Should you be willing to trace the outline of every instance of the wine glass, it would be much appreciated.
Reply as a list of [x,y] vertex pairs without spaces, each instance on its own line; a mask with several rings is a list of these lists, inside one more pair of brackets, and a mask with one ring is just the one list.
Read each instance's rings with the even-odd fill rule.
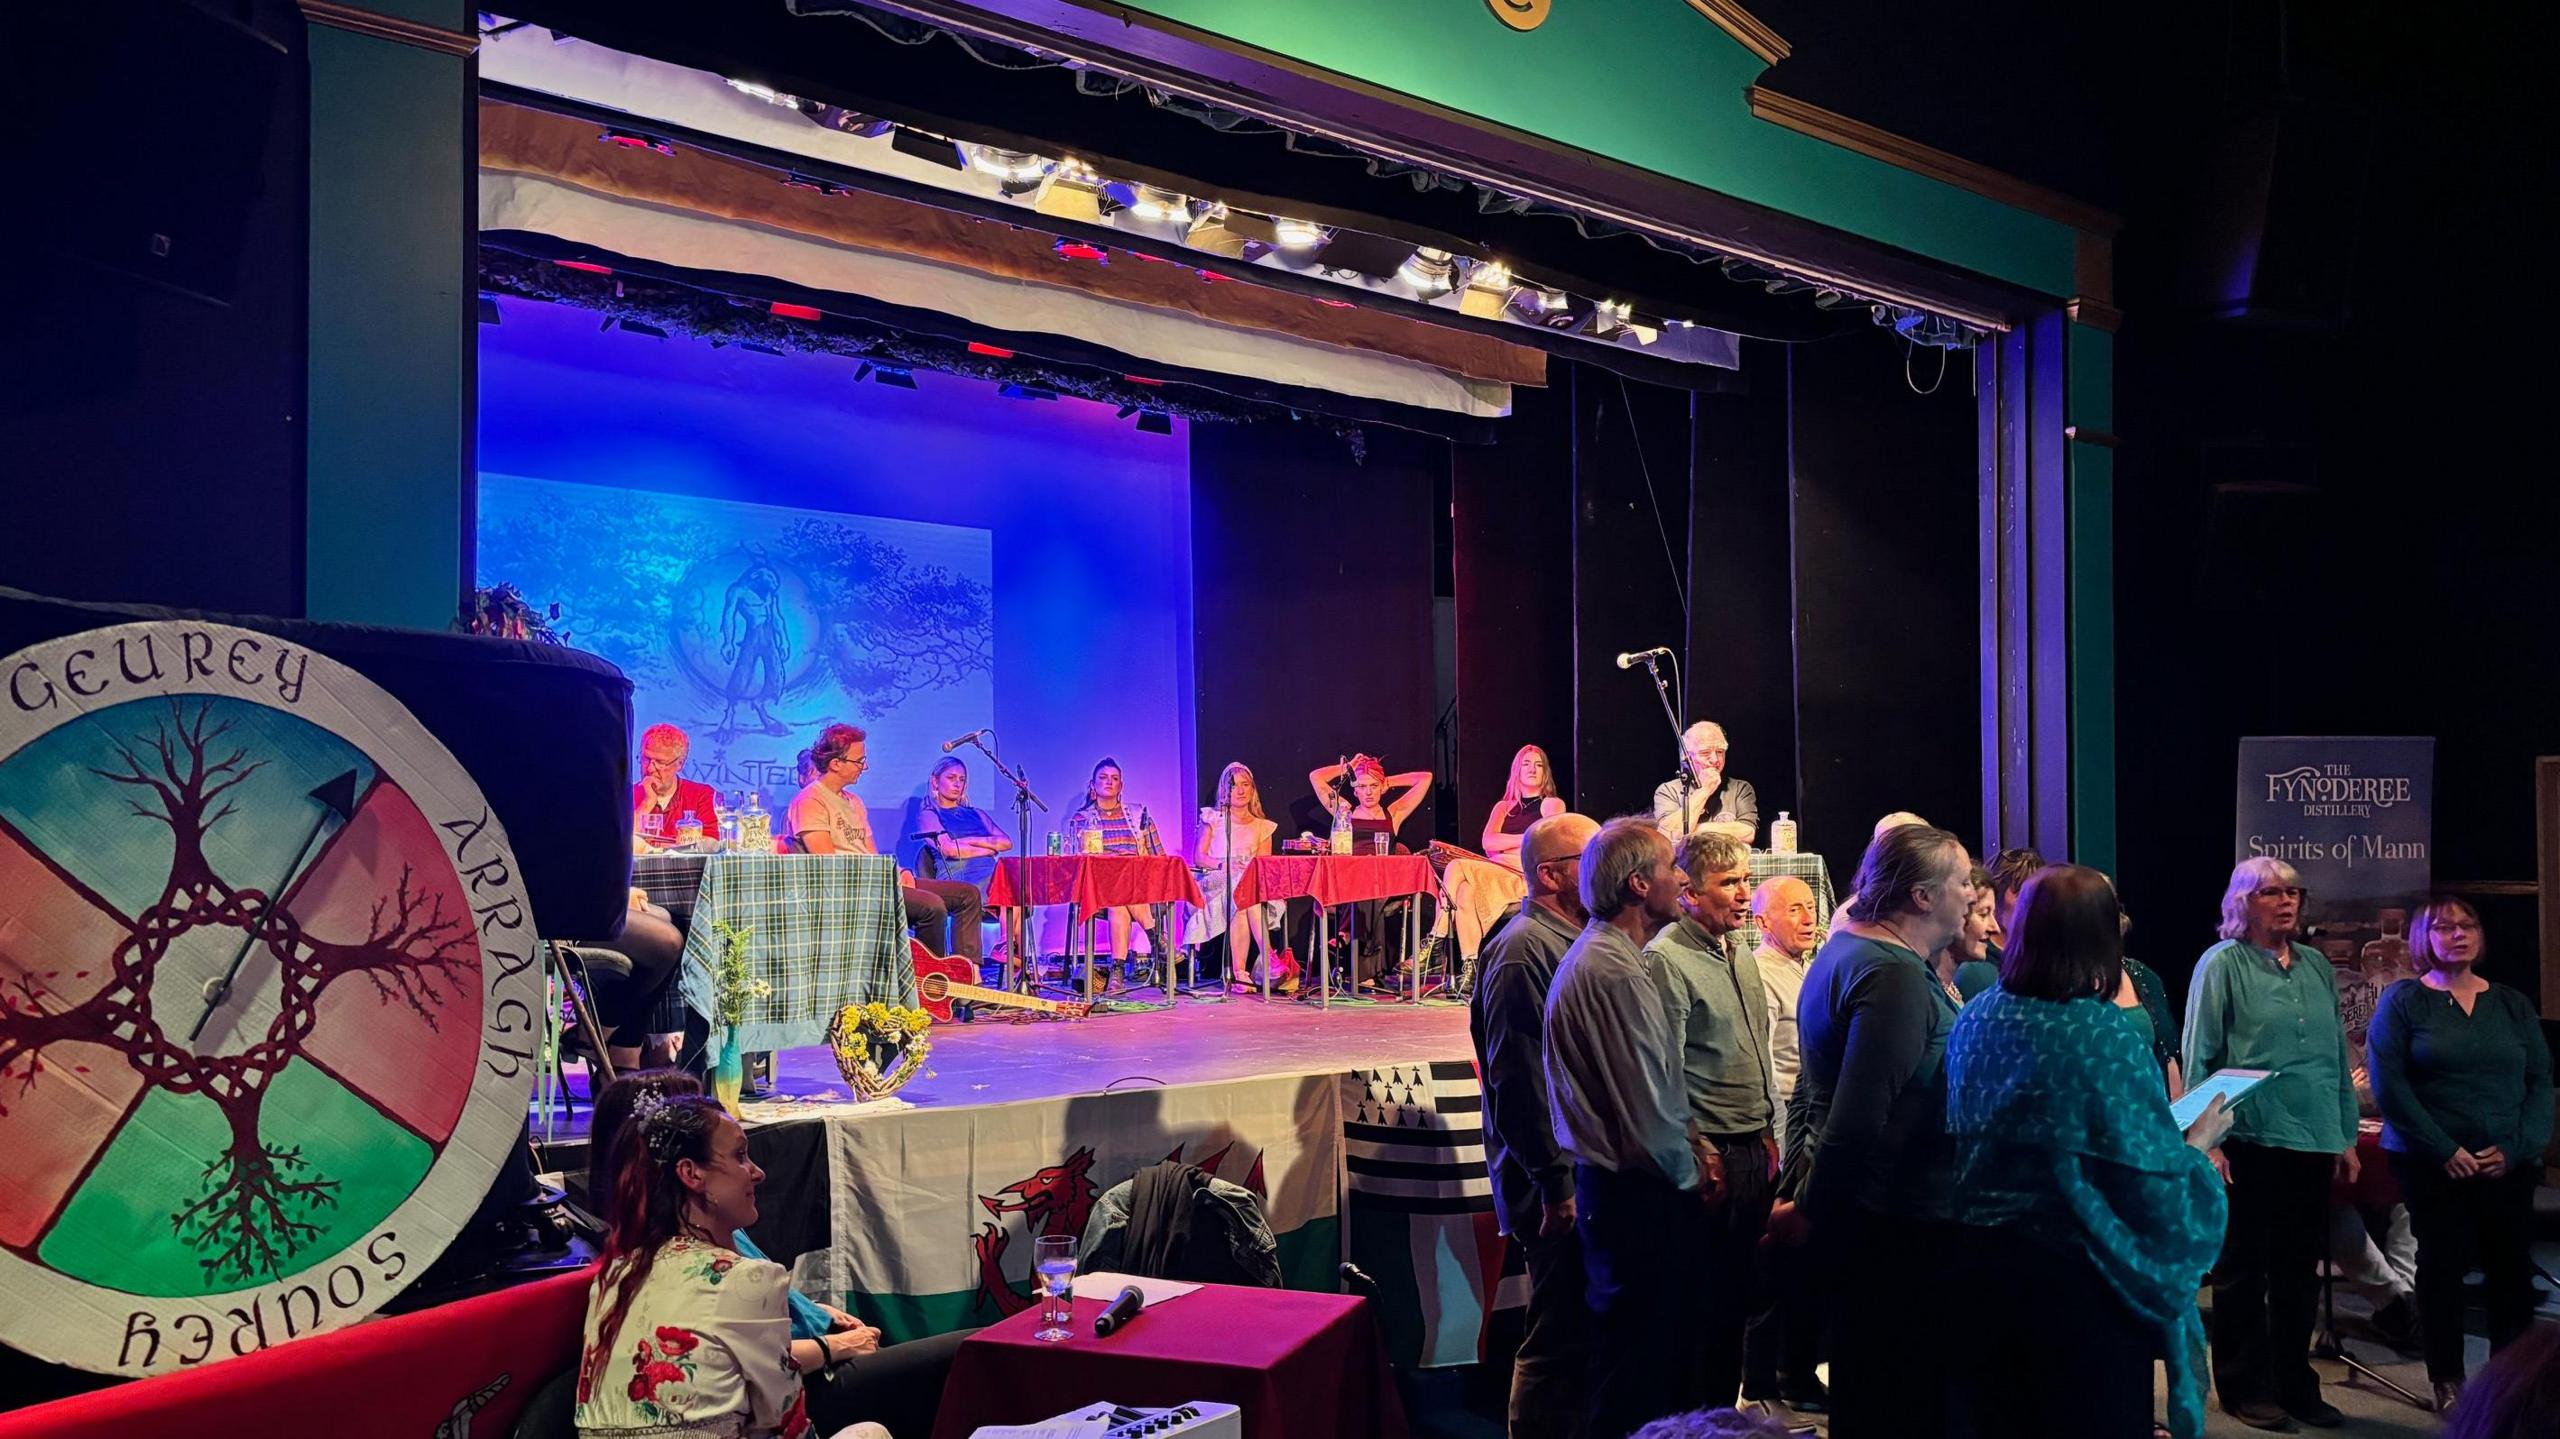
[[1068,1325],[1072,1319],[1071,1299],[1077,1237],[1068,1235],[1036,1237],[1034,1275],[1040,1294],[1042,1327],[1032,1337],[1045,1342],[1059,1342],[1071,1337]]

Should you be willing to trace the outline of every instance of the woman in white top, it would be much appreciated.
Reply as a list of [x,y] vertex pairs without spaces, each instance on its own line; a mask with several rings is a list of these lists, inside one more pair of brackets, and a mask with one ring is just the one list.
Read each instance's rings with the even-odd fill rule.
[[[581,1439],[797,1439],[808,1432],[801,1363],[831,1361],[836,1351],[822,1347],[796,1362],[790,1337],[789,1276],[778,1264],[738,1254],[727,1238],[759,1217],[754,1193],[764,1174],[749,1155],[744,1130],[715,1103],[700,1096],[652,1097],[654,1105],[637,1105],[609,1202],[610,1227],[584,1326],[573,1416]],[[879,1425],[863,1424],[841,1432],[838,1439],[887,1439]]]
[[1201,945],[1222,929],[1227,939],[1231,991],[1251,992],[1250,958],[1258,945],[1269,965],[1268,908],[1261,903],[1238,909],[1231,901],[1232,888],[1252,857],[1272,854],[1277,825],[1263,814],[1252,772],[1242,763],[1231,763],[1221,772],[1214,807],[1201,811],[1193,865],[1205,903],[1190,914],[1184,937],[1186,945]]

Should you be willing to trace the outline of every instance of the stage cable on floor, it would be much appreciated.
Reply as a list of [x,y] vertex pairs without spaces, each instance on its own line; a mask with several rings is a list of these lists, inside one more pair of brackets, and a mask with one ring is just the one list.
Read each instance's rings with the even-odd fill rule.
[[1121,1086],[1141,1083],[1158,1088],[1165,1087],[1166,1082],[1154,1076],[1132,1075],[1116,1079],[1105,1085],[1101,1092],[1106,1095],[1117,1091]]

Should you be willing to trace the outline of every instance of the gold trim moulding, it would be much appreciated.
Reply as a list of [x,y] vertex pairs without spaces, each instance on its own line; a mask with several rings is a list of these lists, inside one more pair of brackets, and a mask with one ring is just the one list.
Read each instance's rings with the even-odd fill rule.
[[297,0],[306,21],[449,55],[469,56],[478,50],[480,42],[478,35],[391,16],[357,6],[326,0]]

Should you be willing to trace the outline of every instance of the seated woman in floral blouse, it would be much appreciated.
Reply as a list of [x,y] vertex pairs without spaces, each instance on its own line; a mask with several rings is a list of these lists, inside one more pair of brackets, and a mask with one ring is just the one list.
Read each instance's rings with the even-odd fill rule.
[[[574,1418],[582,1439],[646,1435],[656,1439],[795,1439],[809,1432],[801,1381],[805,1366],[792,1353],[789,1275],[778,1265],[738,1254],[728,1237],[757,1220],[756,1189],[764,1174],[749,1156],[745,1133],[715,1102],[697,1096],[651,1097],[636,1107],[611,1191],[610,1228],[584,1327]],[[887,1439],[877,1425],[856,1425],[838,1439]]]

